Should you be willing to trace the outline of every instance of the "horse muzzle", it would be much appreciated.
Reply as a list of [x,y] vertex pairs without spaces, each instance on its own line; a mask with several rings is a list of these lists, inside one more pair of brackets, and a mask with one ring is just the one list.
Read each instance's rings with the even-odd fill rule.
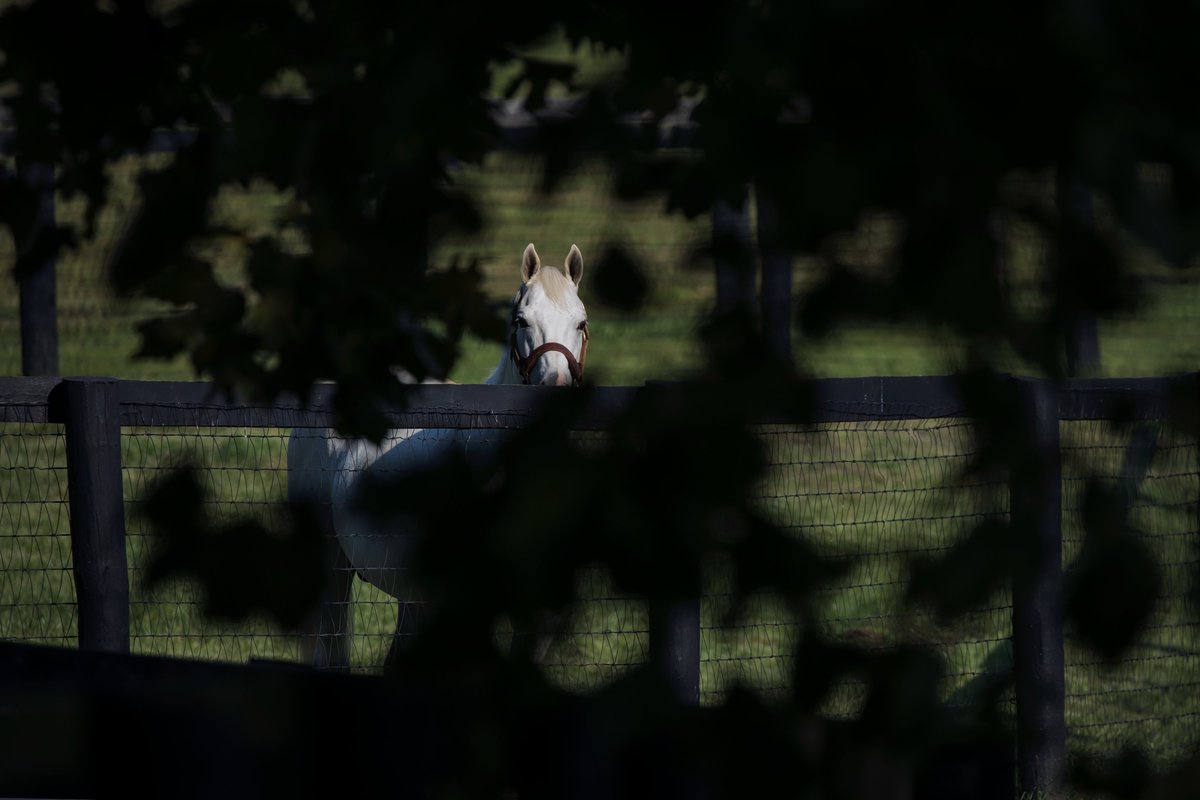
[[537,347],[525,357],[521,357],[517,348],[516,335],[514,331],[510,341],[511,358],[517,367],[523,383],[529,384],[531,374],[538,360],[548,352],[557,352],[565,357],[571,377],[571,384],[577,386],[582,382],[588,342],[588,336],[585,329],[583,336],[580,354],[578,360],[569,348],[559,342],[547,342]]

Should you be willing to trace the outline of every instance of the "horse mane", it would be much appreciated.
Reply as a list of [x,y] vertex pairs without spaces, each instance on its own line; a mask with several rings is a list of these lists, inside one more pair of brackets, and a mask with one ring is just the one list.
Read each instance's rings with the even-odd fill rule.
[[566,307],[569,296],[569,289],[574,287],[574,283],[557,268],[543,266],[534,276],[529,285],[540,284],[548,299],[557,306]]

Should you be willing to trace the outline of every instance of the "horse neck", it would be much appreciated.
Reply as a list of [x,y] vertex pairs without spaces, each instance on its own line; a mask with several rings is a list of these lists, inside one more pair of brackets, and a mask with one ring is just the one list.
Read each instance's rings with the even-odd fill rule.
[[508,348],[502,348],[498,365],[484,383],[488,385],[503,385],[520,384],[522,381],[516,366],[513,362]]

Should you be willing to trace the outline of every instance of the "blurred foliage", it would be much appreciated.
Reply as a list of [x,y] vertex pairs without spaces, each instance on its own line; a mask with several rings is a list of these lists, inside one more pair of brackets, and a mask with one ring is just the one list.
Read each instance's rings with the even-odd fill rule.
[[[173,158],[141,179],[142,208],[108,265],[118,292],[168,301],[177,311],[142,326],[145,357],[189,356],[198,373],[256,399],[336,380],[341,430],[378,438],[386,428],[380,405],[404,399],[391,370],[445,376],[466,331],[502,341],[503,324],[486,304],[476,266],[427,264],[436,243],[487,224],[447,173],[448,162],[478,163],[498,136],[487,93],[520,94],[534,112],[550,97],[573,97],[574,114],[542,114],[530,146],[544,161],[543,189],[551,193],[587,151],[609,162],[624,198],[666,192],[665,212],[703,215],[719,200],[737,204],[750,184],[777,206],[780,248],[823,259],[827,277],[799,304],[802,330],[819,337],[850,318],[915,319],[964,338],[963,394],[983,433],[972,470],[1043,470],[1028,412],[989,368],[1001,349],[1013,348],[1033,371],[1061,377],[1077,322],[1136,304],[1138,287],[1111,235],[1091,223],[1090,203],[1106,208],[1124,233],[1181,269],[1192,263],[1200,234],[1200,113],[1193,96],[1200,7],[1184,2],[901,4],[873,2],[576,3],[77,2],[38,0],[6,8],[0,18],[0,81],[9,118],[8,153],[21,164],[55,164],[59,192],[84,198],[89,226],[109,193],[109,164],[169,133],[179,141]],[[524,653],[497,650],[493,631],[502,619],[524,626],[570,602],[574,569],[601,562],[625,588],[664,608],[696,593],[711,562],[731,568],[740,595],[778,591],[798,613],[830,573],[799,538],[784,534],[756,511],[748,492],[764,462],[749,428],[764,412],[803,423],[808,398],[791,367],[774,362],[753,318],[718,317],[700,334],[708,355],[703,392],[646,394],[599,452],[581,452],[565,436],[589,392],[565,393],[483,467],[454,460],[444,471],[387,487],[378,514],[400,501],[426,525],[420,585],[438,603],[415,648],[390,665],[397,676],[437,688],[443,750],[460,756],[422,787],[426,796],[664,796],[685,791],[707,795],[900,796],[952,747],[1005,752],[993,698],[966,715],[952,715],[938,703],[939,662],[920,646],[885,652],[827,642],[805,625],[791,700],[778,706],[737,690],[714,709],[687,709],[671,698],[658,661],[584,700],[553,690]],[[148,508],[166,543],[154,577],[198,576],[215,612],[238,615],[264,610],[293,623],[318,591],[283,583],[319,573],[320,550],[302,526],[282,541],[259,529],[211,530],[196,513],[198,487],[185,473],[165,484]],[[1154,566],[1126,534],[1128,490],[1098,485],[1088,496],[1086,555],[1068,605],[1081,637],[1110,658],[1129,642],[1154,603]],[[948,618],[1023,573],[1025,532],[992,522],[943,557],[915,568],[912,598]],[[203,252],[206,240],[233,232],[211,210],[219,191],[259,181],[292,193],[271,230],[254,236],[245,289],[221,283]],[[36,219],[34,186],[14,179],[0,183],[0,217],[17,240],[17,275],[72,241],[64,230]],[[1000,278],[1007,225],[1032,225],[1051,246],[1041,305],[1018,312]],[[836,239],[880,211],[897,221],[896,245],[884,269],[865,276],[839,257]],[[617,242],[597,266],[598,299],[623,310],[638,309],[647,284],[635,258]],[[657,122],[688,99],[699,127],[688,150],[659,152],[650,130],[632,136],[621,116],[646,109]],[[852,676],[869,687],[863,712],[853,721],[828,721],[817,713],[832,686]],[[556,36],[606,55],[612,67],[583,79],[572,60],[546,57],[543,45]],[[1131,797],[1134,758],[1085,776]],[[218,556],[231,535],[258,542],[229,574]],[[1022,176],[1056,183],[1058,202],[1011,189]],[[1164,166],[1167,181],[1145,181],[1144,164]],[[1194,429],[1194,402],[1178,406]]]
[[[266,612],[283,628],[299,628],[318,600],[326,579],[321,560],[323,538],[310,509],[295,509],[287,538],[277,536],[256,521],[242,520],[229,526],[215,526],[208,521],[204,501],[205,493],[190,466],[177,468],[156,487],[142,510],[151,528],[162,533],[156,540],[157,549],[143,579],[148,590],[173,577],[193,578],[206,592],[203,611],[210,616],[238,621],[253,613]],[[245,558],[229,559],[230,552],[243,553]],[[274,566],[266,573],[260,571],[267,564]]]

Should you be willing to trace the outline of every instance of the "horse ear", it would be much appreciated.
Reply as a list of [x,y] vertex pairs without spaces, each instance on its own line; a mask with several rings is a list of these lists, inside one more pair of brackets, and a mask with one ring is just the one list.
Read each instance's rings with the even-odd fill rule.
[[533,244],[531,242],[525,249],[522,261],[522,276],[523,282],[528,283],[534,276],[540,268],[540,260]]
[[583,261],[581,253],[577,246],[573,244],[565,261],[565,265],[567,273],[574,284],[578,286],[580,281],[583,269]]

